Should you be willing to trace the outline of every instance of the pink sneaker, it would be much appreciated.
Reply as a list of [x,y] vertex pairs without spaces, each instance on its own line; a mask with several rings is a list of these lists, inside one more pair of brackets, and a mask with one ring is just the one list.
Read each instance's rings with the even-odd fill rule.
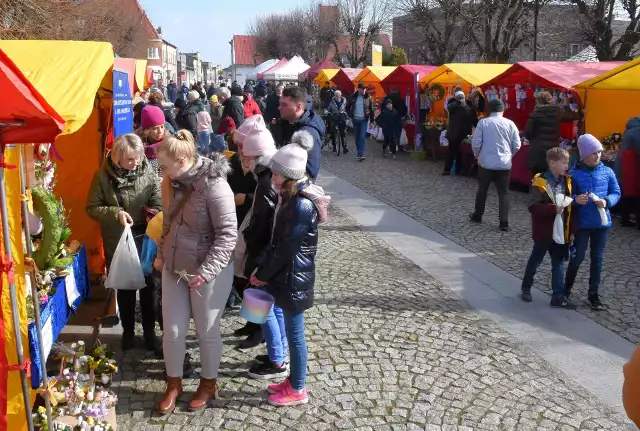
[[301,392],[298,392],[292,388],[290,384],[287,384],[286,388],[283,391],[276,394],[273,394],[268,397],[268,403],[274,406],[282,407],[287,406],[295,406],[308,403],[308,396],[307,389],[303,388]]
[[267,389],[268,394],[272,395],[277,394],[283,391],[288,387],[289,387],[289,380],[288,378],[284,379],[281,383],[269,385]]

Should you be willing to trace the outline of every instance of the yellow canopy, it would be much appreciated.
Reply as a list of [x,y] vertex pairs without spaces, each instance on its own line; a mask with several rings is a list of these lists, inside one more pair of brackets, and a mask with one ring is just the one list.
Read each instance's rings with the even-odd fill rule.
[[424,84],[457,85],[465,84],[476,87],[481,85],[508,69],[512,65],[504,64],[487,64],[465,63],[450,63],[441,66],[419,81]]
[[332,78],[337,74],[340,69],[336,69],[330,68],[332,69],[322,69],[318,74],[314,80],[314,82],[319,84],[324,82],[331,81]]
[[397,66],[367,66],[359,73],[353,81],[355,85],[362,83],[369,87],[369,92],[374,99],[383,97],[385,94],[384,90],[381,85],[380,82],[395,70]]
[[149,84],[146,71],[147,64],[147,60],[143,60],[137,59],[136,63],[135,82],[137,87],[140,92],[148,88]]
[[576,85],[575,90],[584,103],[585,111],[585,131],[599,138],[603,138],[615,132],[625,132],[626,123],[629,119],[640,115],[640,105],[632,102],[622,102],[621,97],[629,101],[636,100],[640,94],[640,57],[609,71]]
[[95,95],[98,88],[102,87],[110,90],[112,86],[112,75],[105,73],[113,67],[114,55],[111,44],[103,42],[55,41],[20,40],[1,40],[0,47],[13,61],[46,100],[62,117],[66,122],[63,134],[74,133],[82,127],[92,113]]

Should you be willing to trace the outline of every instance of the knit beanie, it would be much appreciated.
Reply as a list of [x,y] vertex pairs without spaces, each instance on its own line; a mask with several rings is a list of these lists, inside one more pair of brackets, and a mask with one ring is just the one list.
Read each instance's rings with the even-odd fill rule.
[[[271,133],[266,127],[264,121],[253,121],[253,127],[248,131],[243,140],[243,147],[242,151],[244,156],[257,157],[262,156],[265,150],[269,148],[275,149],[275,142]],[[252,118],[258,115],[255,115],[249,118]]]
[[210,102],[213,103],[218,103],[218,96],[216,95],[212,95],[210,98]]
[[165,117],[163,112],[158,106],[148,105],[143,108],[141,115],[141,129],[147,129],[152,128],[157,126],[165,124]]
[[279,149],[273,156],[269,165],[270,169],[274,172],[279,174],[289,179],[298,180],[302,179],[305,175],[308,156],[308,152],[313,148],[314,142],[313,136],[309,132],[303,131],[299,131],[294,133],[291,139],[291,143]]
[[599,151],[603,151],[603,146],[597,138],[590,134],[582,134],[578,139],[577,144],[580,156],[580,160],[584,160],[584,158],[590,155]]
[[264,119],[262,115],[253,115],[245,120],[241,126],[237,128],[236,132],[234,134],[234,140],[238,143],[243,144],[246,137],[251,131],[256,130],[263,128],[266,129],[266,125]]
[[176,108],[184,109],[185,108],[187,103],[186,102],[184,98],[180,97],[178,97],[175,102],[174,105]]
[[454,96],[457,100],[461,100],[465,99],[465,94],[464,92],[459,90],[455,92]]
[[244,96],[244,92],[242,88],[238,85],[234,85],[236,86],[232,86],[231,91],[231,95],[234,96]]

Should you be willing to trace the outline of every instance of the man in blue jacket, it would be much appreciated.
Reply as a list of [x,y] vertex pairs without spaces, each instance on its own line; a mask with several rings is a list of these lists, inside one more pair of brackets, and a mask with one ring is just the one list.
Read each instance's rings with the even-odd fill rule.
[[294,133],[300,130],[304,130],[310,133],[314,139],[314,143],[313,148],[309,151],[306,168],[308,176],[312,179],[317,178],[320,167],[321,144],[325,131],[325,126],[323,120],[311,110],[307,109],[307,94],[304,88],[296,86],[284,88],[280,102],[279,109],[282,121],[282,142],[278,142],[279,146],[285,145],[291,142],[291,138]]

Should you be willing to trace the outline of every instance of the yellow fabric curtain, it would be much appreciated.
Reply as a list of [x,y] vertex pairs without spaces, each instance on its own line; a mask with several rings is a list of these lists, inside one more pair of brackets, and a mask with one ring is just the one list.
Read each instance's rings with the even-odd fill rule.
[[321,84],[321,85],[325,82],[330,81],[337,74],[340,69],[322,69],[318,75],[314,78],[314,83]]

